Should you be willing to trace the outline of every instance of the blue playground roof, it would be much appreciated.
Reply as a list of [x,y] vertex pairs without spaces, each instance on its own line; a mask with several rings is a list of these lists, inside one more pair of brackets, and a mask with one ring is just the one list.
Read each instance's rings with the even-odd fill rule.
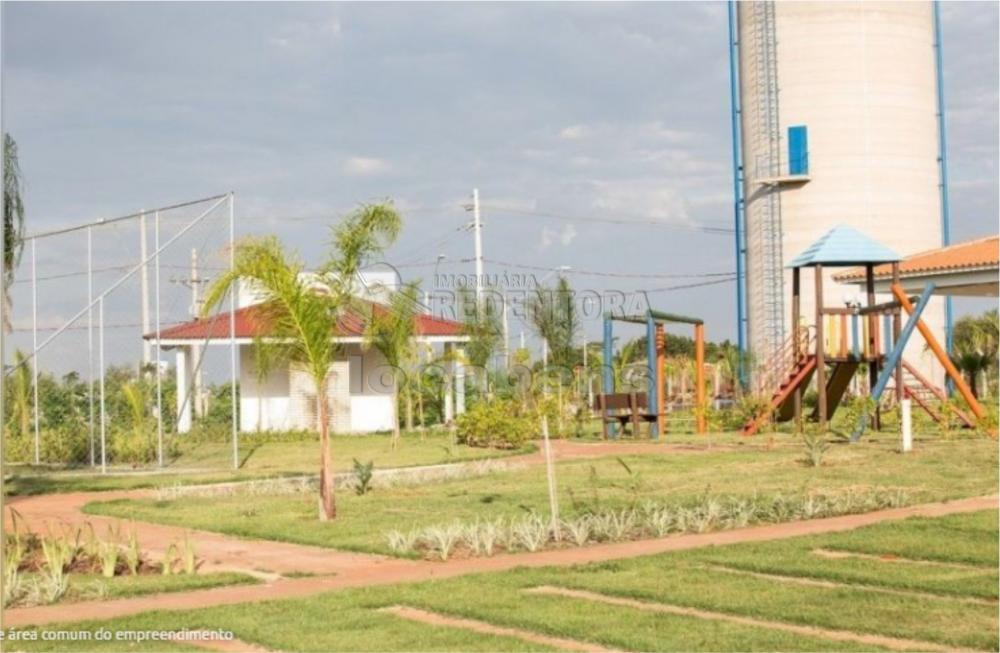
[[788,264],[789,268],[823,265],[834,266],[848,266],[886,263],[900,261],[901,257],[897,253],[852,227],[845,225],[838,225],[824,235]]

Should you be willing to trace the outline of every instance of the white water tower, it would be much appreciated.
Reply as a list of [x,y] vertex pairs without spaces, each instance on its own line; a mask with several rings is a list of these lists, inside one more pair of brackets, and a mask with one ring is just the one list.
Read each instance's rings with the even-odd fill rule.
[[[783,266],[838,223],[853,226],[904,256],[943,245],[945,231],[942,147],[939,118],[938,39],[936,8],[931,2],[751,2],[732,3],[730,7],[733,64],[738,82],[734,89],[734,134],[738,134],[739,177],[734,183],[743,200],[737,220],[742,229],[746,286],[740,301],[746,327],[746,344],[757,360],[765,360],[790,333],[790,272]],[[945,302],[936,298],[922,315],[944,343]],[[905,356],[941,383],[942,376],[917,342],[911,342]],[[803,293],[802,314],[813,322],[812,292]],[[833,281],[828,281],[828,303],[840,299]],[[807,272],[802,281],[804,289],[813,287]]]

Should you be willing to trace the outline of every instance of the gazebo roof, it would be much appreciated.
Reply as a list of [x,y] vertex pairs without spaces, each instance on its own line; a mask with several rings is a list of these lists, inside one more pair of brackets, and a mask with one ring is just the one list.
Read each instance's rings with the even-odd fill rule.
[[821,265],[832,266],[853,266],[857,265],[889,263],[902,260],[897,253],[854,228],[843,224],[835,227],[825,234],[786,266],[792,268]]

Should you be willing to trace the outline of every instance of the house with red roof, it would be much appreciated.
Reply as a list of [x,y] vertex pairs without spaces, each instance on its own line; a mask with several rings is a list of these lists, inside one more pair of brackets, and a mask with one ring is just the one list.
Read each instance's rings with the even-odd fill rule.
[[[282,361],[259,371],[254,348],[255,340],[269,338],[269,318],[258,294],[242,283],[233,317],[234,337],[230,339],[230,315],[228,311],[164,328],[158,333],[145,334],[144,339],[157,342],[161,349],[175,351],[176,362],[178,433],[190,431],[197,375],[207,347],[235,347],[238,367],[239,397],[239,425],[241,431],[316,429],[316,390],[309,374],[296,361]],[[366,433],[392,430],[393,396],[392,371],[379,351],[364,346],[364,331],[370,312],[366,309],[355,309],[342,317],[330,337],[341,346],[339,357],[331,367],[328,388],[331,428],[333,433]],[[460,348],[468,339],[460,322],[423,313],[415,317],[415,339],[423,350]],[[445,398],[445,422],[464,411],[464,380],[460,362],[452,362],[445,371],[450,382]],[[374,311],[388,310],[376,297],[368,294],[360,304]]]

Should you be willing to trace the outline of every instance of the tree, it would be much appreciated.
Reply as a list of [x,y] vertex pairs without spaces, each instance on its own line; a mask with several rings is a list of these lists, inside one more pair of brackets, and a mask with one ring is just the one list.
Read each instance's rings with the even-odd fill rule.
[[469,363],[478,369],[485,369],[490,360],[495,353],[502,337],[502,329],[499,308],[495,302],[485,300],[477,302],[474,293],[467,288],[461,288],[458,295],[458,308],[462,319],[463,329],[463,334],[469,336],[469,340],[464,348],[466,357]]
[[32,395],[33,390],[31,364],[23,353],[18,349],[15,353],[15,360],[7,391],[8,395],[7,399],[9,403],[8,428],[12,435],[24,438],[30,433],[33,418]]
[[9,134],[4,134],[4,152],[3,183],[4,187],[3,210],[3,236],[4,254],[2,263],[4,268],[4,285],[2,289],[2,300],[4,304],[4,322],[2,327],[5,331],[10,332],[10,287],[13,281],[13,273],[19,261],[23,245],[24,217],[24,207],[21,195],[22,187],[22,177],[19,164],[17,144]]
[[966,374],[972,394],[979,398],[980,389],[978,382],[980,376],[996,366],[998,347],[998,324],[997,310],[992,310],[978,316],[967,315],[962,317],[955,323],[953,333],[953,359],[956,366]]
[[326,262],[315,276],[303,276],[303,266],[294,255],[287,254],[278,240],[273,237],[247,239],[236,247],[234,269],[218,277],[208,290],[202,315],[207,315],[232,291],[231,286],[241,279],[254,283],[262,296],[261,308],[270,339],[259,340],[259,346],[278,348],[283,356],[304,366],[311,377],[316,391],[316,407],[320,444],[320,519],[325,521],[336,517],[330,449],[328,383],[329,371],[338,349],[332,335],[346,312],[357,308],[356,293],[360,268],[395,240],[401,227],[401,219],[390,202],[361,206],[333,229],[333,246]]
[[[404,366],[409,364],[415,357],[415,331],[416,319],[419,309],[417,284],[412,283],[391,294],[387,308],[372,304],[372,313],[365,330],[365,344],[378,350],[392,369],[393,399],[393,428],[392,449],[396,448],[400,435],[398,407],[400,385],[398,377]],[[412,408],[409,390],[409,374],[404,381],[408,401],[407,412],[412,417]]]
[[577,350],[575,346],[575,340],[580,327],[571,287],[566,277],[560,277],[554,289],[539,285],[529,304],[529,315],[538,335],[548,344],[549,363],[563,369],[571,369],[576,361]]

